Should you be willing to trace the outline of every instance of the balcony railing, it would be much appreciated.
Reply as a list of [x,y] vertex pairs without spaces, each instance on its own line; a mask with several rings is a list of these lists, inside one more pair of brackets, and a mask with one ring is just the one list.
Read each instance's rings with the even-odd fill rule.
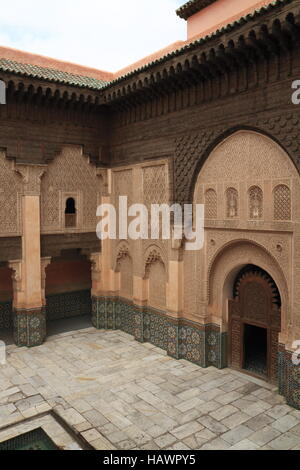
[[68,228],[75,228],[77,225],[77,218],[76,214],[65,214],[65,227]]

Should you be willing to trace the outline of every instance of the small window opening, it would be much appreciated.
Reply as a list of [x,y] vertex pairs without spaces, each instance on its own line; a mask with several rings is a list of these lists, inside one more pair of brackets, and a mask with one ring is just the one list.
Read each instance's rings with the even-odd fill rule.
[[77,224],[76,203],[74,198],[69,198],[66,200],[65,217],[65,227],[68,228],[76,227]]

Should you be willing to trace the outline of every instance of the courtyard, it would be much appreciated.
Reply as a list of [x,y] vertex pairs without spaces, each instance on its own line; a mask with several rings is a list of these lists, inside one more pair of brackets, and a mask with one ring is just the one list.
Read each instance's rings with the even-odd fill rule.
[[[17,427],[24,431],[32,429],[34,420],[45,421],[44,429],[54,441],[59,441],[61,449],[76,448],[68,433],[61,429],[62,421],[73,434],[97,450],[129,449],[206,450],[300,450],[300,412],[286,405],[284,399],[268,384],[230,369],[220,370],[213,368],[202,369],[184,360],[177,361],[167,356],[165,352],[149,344],[140,344],[127,334],[117,331],[99,331],[91,328],[50,336],[44,345],[31,349],[7,346],[7,364],[0,367],[0,442],[15,437]],[[60,420],[60,425],[49,418],[43,419],[53,412]]]

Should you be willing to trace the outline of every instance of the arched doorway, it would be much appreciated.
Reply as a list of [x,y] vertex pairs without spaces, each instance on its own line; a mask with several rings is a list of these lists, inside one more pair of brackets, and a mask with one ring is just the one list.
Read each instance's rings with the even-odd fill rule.
[[281,299],[279,291],[272,277],[265,270],[253,265],[247,265],[237,275],[234,283],[233,294],[233,299],[229,301],[229,364],[234,368],[265,379],[273,383],[278,381],[278,342],[281,329]]

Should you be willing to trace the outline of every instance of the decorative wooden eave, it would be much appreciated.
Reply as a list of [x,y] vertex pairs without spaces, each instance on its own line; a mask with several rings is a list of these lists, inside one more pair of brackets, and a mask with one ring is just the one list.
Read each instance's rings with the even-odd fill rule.
[[65,107],[81,110],[87,110],[101,106],[101,98],[98,91],[75,86],[60,84],[33,77],[28,77],[7,71],[0,71],[0,80],[4,81],[7,89],[7,98],[8,102],[12,100],[19,102],[32,102],[36,104],[55,106],[59,106],[61,109]]
[[289,54],[300,41],[300,0],[276,0],[210,35],[192,42],[183,47],[110,82],[81,77],[43,68],[21,64],[7,64],[0,60],[0,79],[6,83],[8,100],[12,98],[21,101],[39,103],[63,108],[88,111],[103,106],[110,107],[123,102],[127,103],[144,102],[171,92],[227,73],[235,67],[244,67],[256,61],[274,56]]
[[185,19],[186,20],[193,15],[198,12],[215,2],[217,0],[190,0],[182,6],[176,10],[177,15],[181,18]]
[[147,101],[154,96],[164,95],[175,89],[181,89],[185,87],[226,73],[236,66],[245,66],[261,59],[268,59],[272,56],[282,54],[288,54],[300,40],[300,0],[277,0],[266,6],[252,13],[204,38],[197,40],[170,54],[126,75],[106,85],[100,92],[104,103],[108,105],[125,101],[130,102],[132,97],[139,102]]
[[33,100],[36,102],[50,103],[71,104],[79,107],[83,106],[87,107],[100,105],[99,90],[109,82],[91,77],[75,74],[54,69],[30,64],[26,64],[7,59],[0,59],[0,79],[6,83],[8,98],[15,97],[19,100]]

